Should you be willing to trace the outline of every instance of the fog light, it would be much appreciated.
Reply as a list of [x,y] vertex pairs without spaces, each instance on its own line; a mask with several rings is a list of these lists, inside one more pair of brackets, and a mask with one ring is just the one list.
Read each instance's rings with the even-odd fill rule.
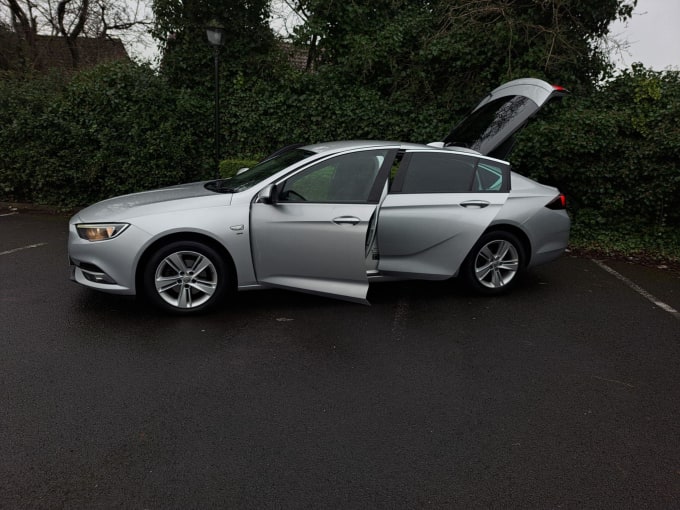
[[81,269],[84,277],[88,280],[95,283],[104,284],[109,284],[113,285],[117,283],[111,278],[111,277],[104,273],[100,273],[88,272]]

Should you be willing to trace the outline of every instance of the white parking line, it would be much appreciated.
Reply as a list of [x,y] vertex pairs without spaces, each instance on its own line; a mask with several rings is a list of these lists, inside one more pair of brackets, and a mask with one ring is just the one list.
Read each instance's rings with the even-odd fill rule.
[[619,273],[602,262],[594,259],[590,259],[596,264],[602,268],[602,269],[611,274],[624,283],[629,287],[661,309],[669,313],[676,318],[680,320],[680,312],[663,302],[639,286],[629,279]]
[[10,250],[0,252],[0,256],[10,254],[24,250],[29,249],[35,248],[47,245],[47,243],[38,243],[36,244],[29,245],[22,247],[17,248]]

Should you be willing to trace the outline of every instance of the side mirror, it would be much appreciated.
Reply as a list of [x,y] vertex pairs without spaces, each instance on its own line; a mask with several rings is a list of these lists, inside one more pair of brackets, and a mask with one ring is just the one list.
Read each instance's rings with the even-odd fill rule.
[[258,203],[262,203],[274,205],[276,204],[278,193],[278,189],[276,184],[269,184],[258,193],[257,200]]

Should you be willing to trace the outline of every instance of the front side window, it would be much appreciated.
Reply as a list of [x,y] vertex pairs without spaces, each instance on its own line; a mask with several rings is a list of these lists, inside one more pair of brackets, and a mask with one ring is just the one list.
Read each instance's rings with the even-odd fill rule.
[[370,150],[337,156],[314,165],[292,176],[283,183],[278,200],[280,202],[351,203],[364,203],[368,201],[370,193],[380,168],[387,154],[387,150]]

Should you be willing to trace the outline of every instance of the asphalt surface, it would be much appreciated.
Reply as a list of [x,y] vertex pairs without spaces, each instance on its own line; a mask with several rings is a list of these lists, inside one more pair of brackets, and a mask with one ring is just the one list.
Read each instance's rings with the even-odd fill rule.
[[69,282],[66,255],[67,220],[58,216],[17,214],[0,218],[0,508],[680,508],[680,278],[662,270],[567,256],[530,272],[511,295],[493,299],[472,297],[455,282],[390,283],[371,286],[369,307],[284,291],[245,292],[217,313],[195,318],[173,318],[158,313],[134,299],[95,293]]

